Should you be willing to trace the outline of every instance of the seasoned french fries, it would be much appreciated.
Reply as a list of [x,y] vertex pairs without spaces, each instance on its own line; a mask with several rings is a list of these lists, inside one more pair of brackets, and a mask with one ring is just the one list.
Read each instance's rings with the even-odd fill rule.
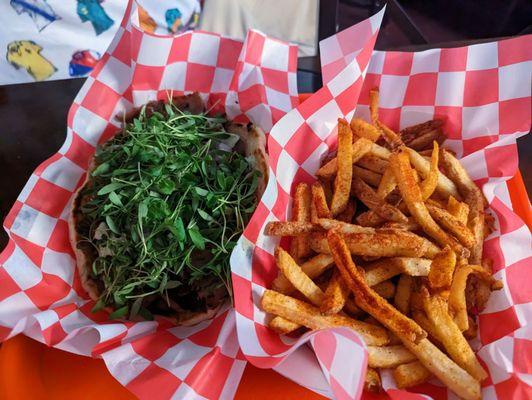
[[399,135],[383,123],[380,121],[375,122],[381,131],[386,142],[391,150],[397,150],[405,146],[401,139]]
[[364,138],[374,142],[378,140],[381,134],[379,130],[374,126],[359,118],[355,118],[350,121],[350,126],[353,132],[353,134],[360,138]]
[[475,238],[473,234],[468,227],[463,224],[454,216],[443,209],[430,204],[426,204],[427,209],[434,220],[448,231],[454,235],[465,247],[471,248],[475,243]]
[[276,249],[276,259],[280,270],[293,286],[315,305],[320,306],[324,297],[323,291],[303,272],[301,268],[286,251],[279,247]]
[[[325,254],[318,254],[304,263],[300,266],[302,271],[306,275],[311,279],[316,278],[329,268],[331,267],[334,262],[332,256]],[[272,285],[273,289],[281,293],[289,294],[295,290],[294,286],[290,282],[285,276],[281,274],[273,281]]]
[[[292,210],[292,220],[302,223],[311,221],[311,205],[312,199],[311,190],[308,184],[304,183],[300,183],[296,188]],[[310,244],[308,235],[301,235],[296,237],[292,241],[292,250],[296,259],[299,259],[307,257],[311,254]]]
[[[355,255],[375,257],[428,257],[434,251],[429,241],[410,232],[398,230],[387,230],[383,232],[345,234],[344,237],[350,251]],[[310,240],[312,249],[318,253],[331,254],[325,233],[321,232],[311,234]]]
[[347,223],[351,223],[356,212],[356,203],[354,200],[350,200],[347,205],[346,209],[341,213],[336,216],[337,220],[343,222]]
[[430,198],[437,186],[439,174],[438,162],[439,158],[439,147],[437,142],[434,142],[434,146],[431,158],[431,161],[429,173],[425,179],[421,182],[420,187],[422,195],[423,200]]
[[348,223],[333,219],[327,218],[319,218],[317,222],[322,228],[326,230],[335,229],[340,232],[344,234],[361,233],[365,233],[372,234],[376,232],[374,228],[365,227],[358,225]]
[[[329,209],[323,187],[318,181],[312,185],[311,194],[312,192],[312,199],[316,215],[316,219],[319,218],[332,218],[332,215]],[[316,223],[317,221],[311,221]]]
[[389,340],[386,330],[380,327],[353,319],[339,314],[325,316],[320,313],[319,309],[307,303],[279,293],[271,290],[266,290],[263,294],[261,305],[264,311],[280,316],[299,325],[305,326],[313,330],[343,326],[351,328],[361,336],[368,345],[381,346],[387,344]]
[[379,118],[378,108],[379,106],[379,92],[377,88],[373,88],[375,89],[370,90],[369,95],[370,102],[369,106],[370,110],[370,116],[372,124],[375,126],[377,125]]
[[365,280],[353,262],[347,246],[345,242],[340,235],[333,230],[327,233],[327,240],[337,267],[347,285],[354,294],[356,303],[360,308],[367,312],[389,329],[397,336],[406,338],[413,343],[421,341],[426,336],[426,332],[412,320],[399,312],[384,299],[372,290],[367,284]]
[[337,270],[335,270],[331,279],[328,284],[324,297],[320,306],[320,310],[323,314],[328,315],[335,314],[341,311],[345,304],[349,294],[349,290],[343,281]]
[[466,203],[457,201],[453,196],[449,196],[447,207],[447,211],[461,222],[462,224],[467,225],[468,218],[469,212],[469,207]]
[[373,368],[392,368],[402,364],[409,363],[418,359],[411,352],[401,345],[393,345],[391,346],[383,346],[379,347],[375,346],[368,346],[368,365]]
[[382,201],[396,188],[397,184],[394,173],[389,166],[384,172],[381,180],[378,187],[376,194]]
[[480,383],[488,376],[467,341],[476,338],[478,327],[476,316],[486,305],[492,290],[502,289],[502,283],[492,277],[491,261],[482,257],[483,240],[492,231],[493,219],[484,209],[487,205],[483,195],[452,152],[441,147],[445,138],[442,120],[432,120],[404,129],[398,134],[379,120],[379,94],[377,89],[370,91],[370,123],[355,117],[349,123],[339,118],[338,151],[327,155],[317,173],[319,181],[312,185],[300,184],[296,187],[291,222],[270,222],[265,229],[267,235],[292,237],[290,252],[276,249],[276,261],[280,271],[272,286],[275,291],[265,290],[261,306],[269,315],[267,325],[279,334],[341,326],[352,328],[361,335],[368,347],[369,359],[364,388],[376,392],[382,389],[379,370],[391,368],[397,387],[406,388],[418,385],[435,376],[461,399],[480,400]]
[[363,180],[356,176],[352,178],[351,190],[356,197],[371,210],[378,214],[382,218],[388,221],[403,222],[407,222],[408,218],[398,209],[390,204],[387,203],[378,196]]
[[[370,140],[363,138],[359,138],[352,144],[351,155],[352,153],[351,160],[353,164],[362,157],[373,149],[374,145]],[[338,161],[337,156],[328,162],[319,169],[316,173],[317,176],[321,178],[331,178],[337,173],[338,169]]]
[[272,318],[268,325],[270,328],[280,334],[287,334],[292,332],[301,327],[302,326],[298,324],[281,317],[277,316],[273,318]]
[[388,167],[388,161],[380,157],[374,155],[370,152],[357,161],[357,165],[364,168],[382,175]]
[[426,314],[433,324],[434,328],[438,331],[438,335],[450,356],[457,364],[463,368],[476,379],[480,381],[484,380],[487,376],[487,374],[476,358],[473,351],[462,334],[462,332],[455,323],[447,310],[447,302],[440,296],[429,296],[428,292],[425,287],[422,291],[424,309]]
[[406,274],[402,274],[398,281],[394,298],[394,304],[396,308],[404,314],[408,314],[410,306],[410,297],[411,297],[413,281],[412,276]]
[[418,385],[428,380],[431,376],[431,372],[424,367],[423,364],[418,361],[414,361],[409,363],[403,364],[396,367],[393,371],[393,376],[397,386],[399,389],[403,389]]
[[[418,153],[414,150],[407,147],[403,149],[408,153],[411,163],[418,173],[424,178],[426,178],[430,172],[430,167],[431,163]],[[452,195],[457,199],[461,199],[456,186],[446,175],[440,173],[438,177],[438,182],[436,188],[436,192],[446,198]],[[443,161],[440,153],[439,162]]]
[[353,176],[357,177],[361,179],[368,184],[374,187],[378,187],[379,184],[382,177],[381,175],[377,173],[361,167],[354,165],[353,168]]
[[276,221],[272,221],[267,224],[265,230],[265,234],[271,236],[298,236],[312,232],[320,230],[319,226],[310,222],[300,222],[294,221],[284,222]]
[[365,390],[370,392],[377,393],[382,389],[381,385],[381,381],[379,373],[374,369],[370,368],[367,368],[365,380],[364,384],[364,388]]
[[338,133],[337,174],[334,183],[334,188],[331,206],[331,212],[333,216],[335,216],[344,211],[347,206],[349,199],[353,168],[352,167],[352,147],[353,135],[348,123],[344,119],[339,119],[338,124]]
[[450,289],[456,264],[456,254],[451,250],[449,246],[446,246],[441,252],[436,255],[432,261],[429,274],[428,275],[428,282],[431,288],[437,290]]
[[410,212],[418,224],[422,227],[425,232],[443,246],[449,244],[460,256],[464,256],[468,253],[467,249],[463,248],[456,240],[445,232],[432,218],[425,204],[422,199],[421,192],[414,178],[413,171],[410,165],[408,154],[404,152],[392,155],[390,159],[390,164],[395,174],[399,189]]

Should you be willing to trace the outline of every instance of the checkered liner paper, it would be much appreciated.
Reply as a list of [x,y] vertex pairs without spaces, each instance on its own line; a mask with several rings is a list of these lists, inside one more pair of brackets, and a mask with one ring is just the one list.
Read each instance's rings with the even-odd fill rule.
[[[357,116],[369,120],[368,93],[371,88],[380,87],[380,118],[395,130],[436,117],[445,118],[444,129],[448,136],[445,146],[455,151],[476,183],[481,186],[496,222],[496,231],[485,240],[484,253],[493,259],[495,277],[504,283],[504,289],[493,293],[485,310],[479,317],[479,336],[472,344],[491,376],[482,386],[485,399],[523,399],[532,397],[532,325],[532,285],[526,276],[532,272],[531,234],[523,221],[513,212],[506,181],[516,174],[518,166],[516,140],[530,129],[531,36],[459,48],[437,49],[414,53],[372,51],[382,16],[382,12],[320,43],[324,87],[281,119],[272,129],[268,142],[270,158],[270,181],[252,221],[232,256],[232,267],[236,306],[236,320],[240,346],[248,360],[259,367],[272,367],[289,378],[324,395],[340,399],[356,399],[361,397],[367,357],[362,341],[351,330],[332,329],[308,333],[298,339],[280,336],[266,327],[267,316],[259,307],[261,295],[278,273],[273,254],[278,240],[263,234],[267,222],[290,218],[291,192],[299,181],[312,182],[321,159],[335,144],[337,118]],[[388,395],[394,399],[456,398],[437,380],[415,388],[423,396],[396,390],[388,371],[381,376]]]
[[68,237],[67,221],[73,192],[80,186],[96,146],[114,134],[120,128],[120,120],[114,117],[154,99],[167,99],[168,93],[199,92],[209,106],[225,111],[232,120],[250,120],[268,132],[277,120],[298,104],[296,79],[297,47],[273,39],[255,31],[249,31],[246,40],[242,42],[203,32],[190,32],[176,37],[147,34],[139,29],[135,3],[130,3],[120,29],[106,54],[81,89],[69,111],[67,138],[62,148],[34,171],[4,223],[10,239],[8,246],[0,255],[0,337],[6,339],[21,332],[48,345],[83,355],[103,358],[114,377],[141,399],[233,398],[246,363],[237,343],[234,310],[225,310],[214,319],[192,327],[175,327],[164,320],[137,323],[109,321],[105,313],[91,314],[93,303],[81,287]]
[[[54,347],[80,354],[103,358],[114,377],[140,398],[232,398],[247,360],[261,367],[272,367],[297,382],[326,396],[344,399],[360,397],[367,356],[363,343],[354,332],[342,328],[304,335],[300,340],[275,335],[265,327],[265,314],[257,307],[261,294],[277,274],[272,255],[276,242],[262,233],[265,222],[288,217],[291,189],[296,181],[312,181],[320,159],[335,143],[335,127],[338,116],[351,117],[355,112],[367,118],[368,88],[381,86],[381,117],[395,129],[440,115],[446,117],[447,144],[459,153],[472,177],[482,186],[497,221],[497,230],[486,241],[485,252],[495,260],[496,276],[505,283],[505,290],[494,293],[485,312],[480,317],[480,336],[474,343],[491,376],[484,388],[486,398],[525,398],[530,392],[530,357],[532,329],[527,323],[532,317],[532,297],[525,270],[530,270],[530,232],[513,211],[505,181],[517,172],[516,138],[528,131],[530,123],[530,51],[530,36],[458,49],[433,50],[420,53],[373,52],[373,48],[384,11],[320,43],[325,86],[298,108],[296,83],[297,48],[250,30],[244,43],[203,32],[187,33],[177,37],[156,36],[142,32],[137,25],[136,4],[131,1],[115,40],[77,96],[69,113],[67,139],[60,151],[36,168],[4,223],[11,241],[0,256],[0,335],[4,340],[21,332]],[[269,132],[270,179],[266,193],[232,256],[232,265],[236,312],[227,309],[214,319],[189,328],[173,327],[163,319],[139,323],[108,321],[106,313],[91,314],[92,303],[80,285],[68,237],[67,218],[72,194],[80,184],[96,146],[111,136],[120,126],[115,116],[155,98],[165,98],[170,90],[177,94],[199,91],[209,106],[223,108],[232,119],[250,120]],[[418,389],[435,398],[447,397],[447,391],[436,381]],[[405,392],[395,391],[385,374],[384,382],[392,398],[407,399]]]

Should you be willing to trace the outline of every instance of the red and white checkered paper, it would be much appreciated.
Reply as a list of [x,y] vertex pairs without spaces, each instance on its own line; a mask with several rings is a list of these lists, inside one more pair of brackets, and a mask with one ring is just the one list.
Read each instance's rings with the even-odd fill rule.
[[[444,145],[455,150],[471,176],[484,192],[496,221],[496,231],[485,240],[484,253],[494,259],[494,276],[504,282],[504,289],[493,293],[484,312],[479,317],[479,337],[471,343],[491,376],[483,384],[483,396],[487,399],[523,399],[532,397],[532,326],[532,285],[526,276],[532,272],[531,235],[526,225],[513,211],[506,183],[518,170],[516,139],[530,131],[532,35],[518,38],[460,48],[437,49],[414,53],[372,51],[383,11],[376,15],[320,43],[324,87],[302,104],[283,117],[272,129],[268,142],[271,163],[270,180],[263,198],[232,259],[232,267],[239,343],[246,358],[259,367],[271,367],[297,382],[324,395],[340,399],[356,399],[361,397],[367,357],[363,342],[353,332],[346,329],[333,329],[308,333],[297,339],[278,335],[266,327],[266,316],[259,305],[262,294],[278,273],[273,254],[279,240],[263,235],[264,226],[270,221],[287,219],[291,203],[291,191],[299,181],[312,181],[321,159],[335,144],[337,117],[352,117],[356,105],[355,115],[369,120],[368,93],[371,88],[380,87],[380,117],[387,125],[397,129],[438,117],[446,118],[444,129],[449,138]],[[390,398],[403,400],[416,398],[453,399],[457,397],[435,379],[410,391],[427,395],[420,396],[395,389],[390,373],[386,371],[381,375]]]
[[268,132],[277,120],[298,104],[296,79],[297,47],[249,30],[246,40],[242,42],[205,32],[189,32],[175,37],[147,34],[139,28],[135,2],[130,1],[123,21],[109,49],[77,95],[68,115],[67,139],[61,149],[34,171],[4,223],[10,239],[8,246],[0,255],[0,339],[6,339],[21,332],[48,345],[79,354],[103,358],[114,377],[138,397],[148,399],[232,399],[246,363],[239,349],[236,333],[234,310],[226,309],[215,318],[193,327],[175,327],[165,319],[138,323],[109,321],[105,312],[91,313],[93,304],[81,286],[68,236],[67,220],[74,191],[80,186],[96,146],[120,130],[120,120],[115,116],[154,99],[166,99],[170,91],[175,95],[198,91],[210,107],[226,111],[231,119],[253,122]]

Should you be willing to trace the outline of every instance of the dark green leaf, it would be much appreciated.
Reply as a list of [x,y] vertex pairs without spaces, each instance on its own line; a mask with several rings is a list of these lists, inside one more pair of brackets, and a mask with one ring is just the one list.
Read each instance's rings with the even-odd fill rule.
[[198,227],[193,227],[188,230],[189,235],[192,241],[195,245],[197,247],[201,250],[205,250],[205,240],[204,238],[197,228]]
[[114,311],[109,315],[109,319],[111,320],[114,319],[118,319],[123,317],[128,314],[129,306],[126,305]]
[[107,215],[105,218],[107,226],[108,226],[111,231],[117,234],[120,234],[120,232],[114,221],[111,216]]
[[180,217],[178,218],[177,218],[174,225],[176,229],[178,241],[183,242],[186,238],[186,234],[184,225],[183,221],[181,217]]
[[198,208],[196,211],[197,211],[201,218],[202,218],[207,221],[212,221],[213,219],[210,215],[201,209]]
[[123,205],[121,201],[120,196],[118,196],[114,191],[109,194],[109,200],[114,204],[118,206],[122,207]]
[[118,182],[114,182],[105,186],[98,191],[97,194],[101,196],[102,195],[104,195],[121,188],[125,186],[125,184],[123,183]]
[[93,176],[97,176],[108,171],[110,167],[108,163],[101,163],[97,168],[93,170],[92,174]]

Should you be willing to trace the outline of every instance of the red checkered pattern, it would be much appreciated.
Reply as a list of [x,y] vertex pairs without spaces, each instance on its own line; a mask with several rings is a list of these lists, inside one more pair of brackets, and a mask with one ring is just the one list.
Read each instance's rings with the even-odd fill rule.
[[[268,142],[270,161],[270,177],[266,191],[250,223],[231,258],[237,325],[240,346],[248,359],[260,367],[277,367],[282,361],[290,359],[302,344],[309,343],[317,356],[282,372],[299,383],[305,384],[304,376],[309,370],[321,369],[330,389],[337,399],[354,399],[360,397],[364,378],[367,355],[362,342],[357,335],[345,328],[307,334],[296,340],[279,336],[266,327],[265,314],[258,305],[263,292],[276,275],[273,253],[277,241],[263,234],[264,225],[269,221],[286,219],[290,203],[290,194],[294,182],[311,181],[322,156],[335,143],[335,128],[339,117],[352,118],[355,108],[383,13],[383,11],[371,18],[321,43],[322,57],[327,57],[324,67],[325,86],[298,107],[287,114],[272,128]],[[345,359],[356,368],[345,368]],[[316,389],[315,381],[307,386]],[[353,34],[357,42],[352,42]]]
[[[504,282],[504,289],[493,294],[485,310],[479,317],[479,337],[473,344],[491,376],[483,386],[484,398],[530,398],[530,321],[532,317],[532,290],[527,273],[532,265],[531,236],[527,227],[513,211],[506,183],[517,171],[516,139],[530,129],[530,96],[532,55],[529,50],[530,36],[454,49],[438,49],[415,53],[372,51],[383,12],[324,41],[320,45],[325,86],[274,126],[269,139],[271,171],[269,184],[257,211],[233,255],[232,266],[238,336],[243,353],[254,365],[275,368],[291,379],[323,394],[344,399],[355,399],[361,397],[361,377],[365,368],[365,349],[353,334],[346,338],[337,330],[315,332],[298,339],[282,337],[266,328],[266,316],[258,306],[262,293],[270,284],[276,272],[273,253],[278,241],[263,234],[264,225],[270,221],[286,219],[290,204],[290,194],[295,183],[312,180],[321,158],[335,142],[337,117],[351,117],[358,99],[356,115],[369,121],[368,91],[375,87],[380,87],[380,118],[395,130],[439,116],[446,118],[444,128],[449,137],[445,145],[456,151],[467,170],[486,195],[496,222],[496,231],[485,240],[485,253],[495,260],[495,276]],[[391,376],[383,374],[385,386],[392,399],[455,398],[440,382],[429,382],[408,393],[394,388]],[[302,354],[302,343],[309,343],[317,358]],[[527,353],[520,356],[516,349]]]
[[163,319],[137,323],[109,321],[106,312],[91,313],[92,303],[81,286],[68,236],[68,215],[73,194],[82,183],[95,148],[114,134],[120,126],[120,114],[151,100],[198,90],[208,106],[227,113],[231,117],[253,122],[268,132],[276,121],[297,104],[296,65],[298,48],[251,30],[245,41],[241,42],[205,32],[189,32],[175,37],[147,34],[137,26],[136,2],[130,1],[124,19],[109,49],[81,89],[69,111],[67,137],[62,149],[35,170],[3,223],[11,240],[0,256],[0,338],[6,339],[22,332],[51,346],[81,354],[103,358],[114,376],[140,398],[171,398],[232,399],[246,363],[239,352],[234,311],[226,309],[214,319],[190,328],[174,327]]

